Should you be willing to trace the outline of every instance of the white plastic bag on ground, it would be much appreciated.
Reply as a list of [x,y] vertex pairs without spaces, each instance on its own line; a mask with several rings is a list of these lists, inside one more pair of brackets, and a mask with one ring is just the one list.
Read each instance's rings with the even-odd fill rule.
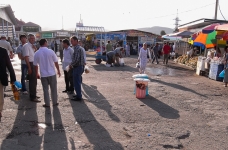
[[86,65],[84,70],[87,75],[90,71],[88,65],[87,67]]
[[123,66],[124,66],[124,58],[120,58],[120,65]]

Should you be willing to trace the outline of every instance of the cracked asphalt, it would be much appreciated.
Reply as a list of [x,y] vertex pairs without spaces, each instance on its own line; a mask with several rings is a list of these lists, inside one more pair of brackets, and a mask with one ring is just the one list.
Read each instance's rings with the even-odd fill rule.
[[[163,150],[172,149],[195,150],[228,150],[228,89],[223,87],[223,83],[211,80],[205,77],[195,75],[195,71],[180,65],[170,62],[170,66],[148,64],[147,73],[150,79],[149,88],[149,95],[144,99],[137,99],[133,93],[134,89],[134,82],[131,76],[139,73],[135,67],[136,57],[125,58],[125,67],[105,67],[104,62],[99,65],[95,64],[94,57],[87,55],[87,62],[90,69],[90,74],[83,74],[83,82],[82,87],[84,100],[81,102],[70,101],[71,96],[60,92],[65,90],[64,78],[62,73],[62,77],[58,78],[58,82],[59,106],[54,108],[46,109],[42,107],[42,103],[37,103],[30,102],[27,95],[21,95],[21,100],[17,101],[14,100],[10,87],[7,87],[5,102],[2,120],[0,124],[0,150],[38,150],[42,149],[47,150],[62,150],[66,149],[75,150],[140,150]],[[20,61],[16,58],[12,62],[19,81],[20,78]],[[38,81],[38,94],[43,102],[42,82]]]

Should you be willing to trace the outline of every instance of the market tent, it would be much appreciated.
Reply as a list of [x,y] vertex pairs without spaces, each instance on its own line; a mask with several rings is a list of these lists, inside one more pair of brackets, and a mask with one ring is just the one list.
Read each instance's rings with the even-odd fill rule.
[[194,39],[194,44],[192,45],[197,46],[198,46],[204,49],[205,48],[211,48],[215,46],[216,44],[216,36],[217,32],[215,31],[212,32],[208,34],[202,33],[201,32],[195,40]]
[[228,31],[228,24],[222,24],[224,25],[219,25],[214,28],[215,30],[219,30]]
[[190,38],[193,33],[189,31],[181,31],[183,32],[179,32],[175,35],[178,36],[179,36],[183,38]]
[[213,32],[214,31],[216,26],[221,25],[217,23],[214,24],[212,24],[202,29],[202,32],[207,34]]

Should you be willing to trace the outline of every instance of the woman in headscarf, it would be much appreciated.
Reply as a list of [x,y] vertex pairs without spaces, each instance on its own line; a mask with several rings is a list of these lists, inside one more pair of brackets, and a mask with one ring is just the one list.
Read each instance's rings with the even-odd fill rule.
[[228,84],[228,47],[226,47],[225,50],[224,56],[225,62],[224,66],[225,74],[224,78],[225,86],[226,88]]
[[150,50],[147,49],[147,45],[148,44],[144,43],[142,48],[140,50],[138,60],[140,66],[139,70],[140,74],[144,74],[145,72],[146,66],[148,61],[148,57],[150,61],[151,59],[151,57]]

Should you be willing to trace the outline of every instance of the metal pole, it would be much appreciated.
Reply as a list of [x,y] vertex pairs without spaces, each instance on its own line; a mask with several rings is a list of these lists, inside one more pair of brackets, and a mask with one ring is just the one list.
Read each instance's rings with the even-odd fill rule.
[[8,22],[6,22],[7,28],[7,37],[9,37],[8,32]]
[[217,14],[218,8],[219,0],[216,0],[215,11],[215,15],[214,19],[217,20]]
[[4,19],[2,19],[2,31],[4,35]]

